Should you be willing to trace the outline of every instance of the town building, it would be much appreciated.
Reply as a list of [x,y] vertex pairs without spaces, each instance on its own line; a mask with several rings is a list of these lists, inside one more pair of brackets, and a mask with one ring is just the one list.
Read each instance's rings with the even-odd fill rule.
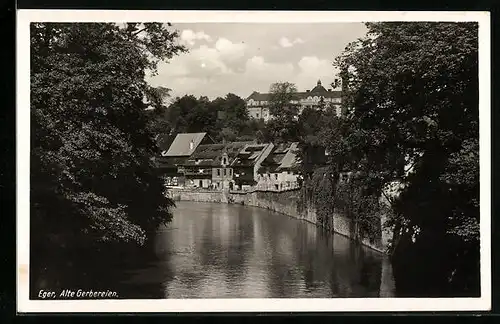
[[184,177],[183,166],[187,161],[189,157],[193,154],[199,145],[204,144],[209,144],[214,142],[207,133],[180,133],[175,136],[167,135],[162,135],[157,138],[157,141],[161,151],[161,155],[155,159],[157,166],[161,171],[164,177],[166,184],[175,186],[184,184]]
[[194,187],[212,189],[232,189],[234,185],[234,176],[233,169],[231,165],[239,153],[249,144],[254,144],[254,142],[229,142],[221,144],[209,144],[199,145],[183,165],[183,172],[186,179],[185,185],[188,187]]
[[257,184],[258,171],[264,159],[268,157],[274,147],[273,143],[267,143],[263,144],[249,144],[245,146],[243,150],[240,151],[230,166],[233,168],[235,188],[242,190],[251,188]]
[[263,190],[276,190],[278,191],[299,188],[299,174],[297,171],[298,164],[300,163],[298,155],[298,142],[294,142],[292,143],[283,143],[275,145],[270,153],[263,161],[258,171],[257,182],[256,188]]
[[[341,106],[341,97],[342,91],[338,90],[328,89],[324,87],[319,79],[317,84],[313,89],[302,92],[297,92],[294,99],[289,104],[298,105],[300,113],[305,108],[318,108],[323,106],[330,109],[335,109],[338,116],[342,116],[343,112]],[[254,91],[246,100],[248,114],[251,118],[262,119],[267,122],[272,117],[269,111],[269,101],[271,97],[271,93],[261,93]]]

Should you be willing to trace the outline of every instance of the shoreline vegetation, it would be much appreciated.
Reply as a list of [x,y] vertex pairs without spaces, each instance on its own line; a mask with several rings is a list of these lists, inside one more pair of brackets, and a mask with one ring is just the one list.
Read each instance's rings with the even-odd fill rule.
[[[480,292],[479,250],[478,23],[455,23],[393,22],[389,23],[367,23],[368,35],[351,43],[333,63],[341,72],[343,117],[323,106],[298,112],[298,107],[289,104],[297,88],[288,82],[271,84],[270,114],[276,117],[267,122],[249,118],[244,99],[232,94],[214,100],[185,96],[166,104],[170,89],[163,87],[153,88],[145,82],[146,73],[155,73],[157,63],[188,51],[178,43],[179,33],[170,24],[54,23],[31,23],[31,145],[30,294],[37,294],[33,287],[60,286],[66,289],[85,289],[67,286],[78,282],[94,291],[117,280],[105,269],[126,262],[139,262],[147,251],[152,252],[150,236],[160,225],[171,221],[175,202],[166,196],[162,175],[152,161],[160,152],[155,139],[156,135],[206,131],[216,141],[254,140],[261,142],[300,142],[302,163],[296,171],[304,176],[299,202],[314,202],[320,224],[331,229],[332,215],[340,211],[350,218],[361,236],[380,235],[380,216],[385,213],[389,219],[383,224],[394,232],[390,254],[399,297],[478,296]],[[317,147],[328,149],[327,162],[315,163],[306,153]],[[402,184],[396,195],[387,196],[387,204],[380,201],[386,186],[395,181]],[[356,175],[344,185],[339,185],[339,174],[348,171]],[[101,263],[98,272],[90,263]],[[68,278],[53,278],[63,273]]]
[[[312,202],[303,201],[304,188],[288,189],[279,191],[273,190],[257,189],[229,191],[225,193],[220,190],[181,188],[169,188],[169,197],[175,201],[207,202],[229,204],[238,204],[265,209],[300,221],[304,221],[314,225],[328,233],[341,235],[349,239],[354,243],[367,247],[382,254],[389,255],[388,244],[382,239],[382,228],[380,219],[374,218],[378,223],[378,230],[371,233],[362,232],[356,229],[355,219],[349,218],[350,215],[343,215],[337,212],[329,215],[319,214],[317,206]],[[376,223],[371,225],[375,227]]]

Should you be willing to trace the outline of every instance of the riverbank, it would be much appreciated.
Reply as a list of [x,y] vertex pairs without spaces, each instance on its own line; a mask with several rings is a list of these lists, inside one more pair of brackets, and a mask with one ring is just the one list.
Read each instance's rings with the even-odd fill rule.
[[[170,198],[179,201],[210,202],[247,205],[266,209],[317,225],[320,225],[314,205],[308,204],[301,204],[300,199],[300,189],[295,189],[283,191],[266,191],[262,190],[240,191],[223,191],[199,189],[190,189],[178,187],[170,187],[167,192]],[[364,238],[358,238],[360,243],[365,246],[382,253],[386,253],[391,235],[389,231],[383,228],[384,219],[380,220],[381,233],[380,237],[374,239]],[[349,219],[339,214],[334,214],[332,228],[335,233],[345,236],[351,239],[355,239],[354,223]]]

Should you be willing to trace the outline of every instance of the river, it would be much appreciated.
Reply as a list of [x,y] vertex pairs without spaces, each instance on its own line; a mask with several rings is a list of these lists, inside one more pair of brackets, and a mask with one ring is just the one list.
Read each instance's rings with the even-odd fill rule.
[[314,225],[257,207],[211,203],[177,202],[172,222],[158,231],[155,241],[155,259],[136,268],[122,269],[126,279],[122,282],[125,291],[134,292],[135,298],[287,298],[370,297],[391,297],[394,293],[392,275],[387,257],[378,252],[358,245],[343,236],[325,233]]

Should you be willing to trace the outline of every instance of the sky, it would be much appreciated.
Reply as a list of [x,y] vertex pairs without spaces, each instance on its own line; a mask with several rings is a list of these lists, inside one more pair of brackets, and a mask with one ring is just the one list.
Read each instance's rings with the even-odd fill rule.
[[198,23],[179,23],[172,26],[181,34],[179,41],[189,49],[189,53],[184,53],[174,57],[167,62],[161,62],[158,67],[158,74],[147,79],[152,86],[162,86],[172,89],[171,97],[186,95],[205,96],[210,98],[223,97],[228,93],[233,93],[246,99],[253,91],[268,92],[270,85],[275,82],[285,81],[294,83],[299,91],[311,90],[319,79],[327,89],[335,78],[337,72],[332,65],[334,58],[342,52],[347,44],[366,34],[367,28],[361,23],[298,23],[294,24],[276,23]]

